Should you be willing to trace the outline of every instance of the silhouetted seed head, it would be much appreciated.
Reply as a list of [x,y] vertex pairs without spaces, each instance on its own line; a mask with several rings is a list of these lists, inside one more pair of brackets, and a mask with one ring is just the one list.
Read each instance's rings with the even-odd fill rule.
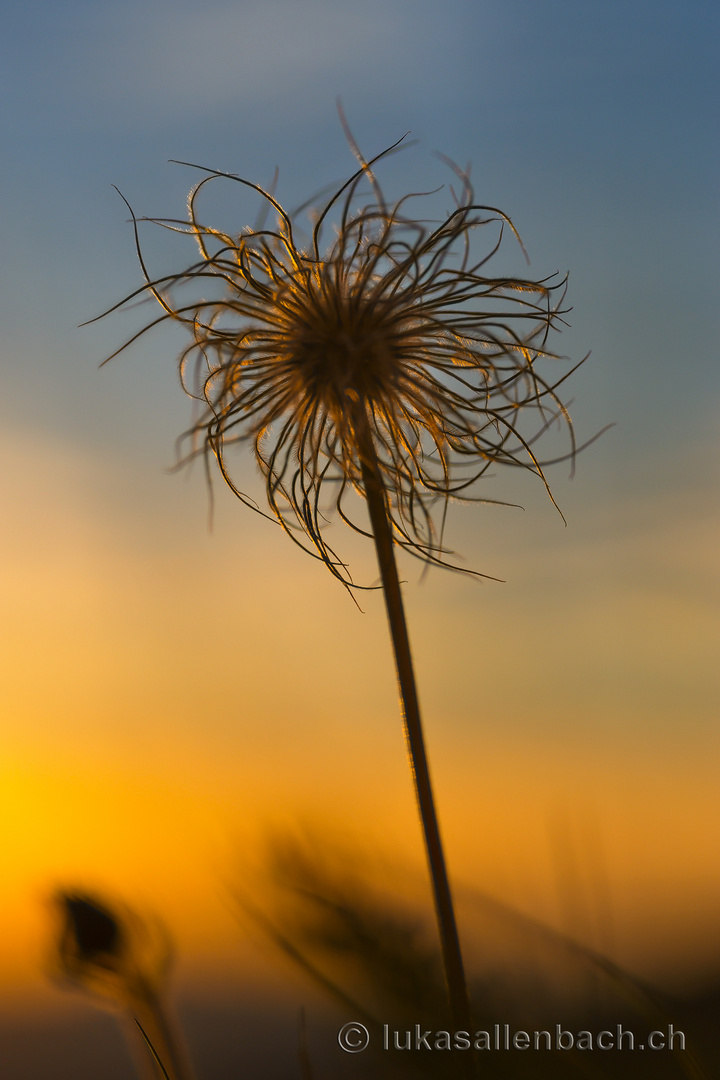
[[82,896],[66,894],[59,897],[59,903],[65,907],[66,922],[62,937],[61,950],[65,955],[75,954],[80,963],[94,962],[95,963],[114,962],[123,951],[123,936],[119,925],[114,915],[98,903]]
[[[462,186],[455,211],[434,228],[408,215],[409,195],[388,206],[371,166],[395,146],[367,163],[353,144],[362,166],[317,213],[310,243],[299,245],[296,222],[266,190],[242,178],[213,170],[190,192],[188,224],[167,220],[155,223],[195,238],[201,259],[181,273],[154,281],[147,273],[133,220],[146,286],[165,311],[152,325],[170,319],[186,325],[193,339],[179,359],[183,387],[203,404],[204,413],[187,434],[192,443],[183,460],[202,453],[214,455],[229,486],[248,507],[259,508],[233,481],[227,459],[228,446],[248,440],[264,477],[270,512],[302,547],[321,559],[347,584],[348,570],[325,540],[325,499],[359,533],[369,530],[351,519],[353,491],[363,496],[362,464],[372,446],[373,468],[384,486],[396,543],[427,562],[447,564],[433,517],[434,504],[454,498],[482,500],[472,487],[494,465],[510,465],[530,471],[544,482],[543,465],[532,448],[537,437],[557,418],[569,437],[566,458],[576,453],[571,424],[556,390],[570,372],[549,380],[541,370],[558,359],[547,347],[548,331],[558,328],[567,279],[539,280],[486,276],[485,268],[512,222],[500,210],[476,205],[468,176],[450,163]],[[197,199],[207,183],[222,176],[258,192],[276,215],[276,227],[249,229],[237,236],[201,224]],[[193,282],[207,291],[212,282],[221,286],[220,298],[185,301],[180,294]],[[357,209],[360,185],[369,181],[374,201]],[[335,235],[324,245],[323,231],[332,219]],[[476,234],[487,240],[482,254],[474,252]]]
[[165,979],[170,965],[172,949],[167,934],[160,924],[140,917],[120,903],[108,903],[92,895],[71,891],[59,891],[54,898],[53,907],[57,922],[56,941],[51,966],[54,975],[63,982],[94,992],[124,1008],[131,1007],[157,994]]

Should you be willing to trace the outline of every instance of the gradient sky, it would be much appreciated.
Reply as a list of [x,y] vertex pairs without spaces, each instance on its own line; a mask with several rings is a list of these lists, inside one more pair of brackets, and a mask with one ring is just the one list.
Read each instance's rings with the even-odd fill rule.
[[[590,912],[605,904],[612,913],[614,955],[634,970],[663,977],[720,960],[717,766],[718,312],[718,9],[704,0],[471,0],[267,0],[263,3],[29,1],[3,9],[1,82],[3,231],[1,275],[2,719],[0,811],[4,874],[0,916],[11,931],[0,964],[0,991],[41,993],[45,897],[60,883],[108,888],[164,912],[184,956],[215,972],[228,931],[223,890],[238,848],[255,852],[266,830],[327,821],[420,874],[422,865],[380,597],[367,596],[361,616],[326,572],[220,489],[213,532],[200,468],[187,477],[166,472],[191,410],[178,385],[174,360],[183,340],[175,331],[154,333],[100,371],[97,365],[149,317],[143,308],[78,328],[142,283],[120,189],[140,215],[179,217],[196,174],[167,160],[189,160],[268,184],[279,166],[278,197],[290,207],[354,171],[334,103],[339,95],[354,135],[368,157],[410,131],[417,144],[384,163],[379,177],[391,193],[433,188],[449,180],[435,150],[471,167],[478,200],[511,214],[538,276],[570,270],[571,325],[557,348],[575,359],[593,353],[566,387],[580,440],[616,425],[578,459],[574,480],[561,465],[550,476],[567,528],[538,488],[501,475],[488,484],[487,497],[520,499],[526,510],[453,507],[450,540],[470,566],[506,581],[499,585],[405,566],[406,595],[452,876],[593,943]],[[146,254],[158,275],[191,261],[189,246],[147,229]],[[253,220],[258,205],[218,188],[212,212],[229,232]],[[376,579],[371,552],[336,528],[359,580]],[[523,274],[522,253],[510,244],[501,264]]]

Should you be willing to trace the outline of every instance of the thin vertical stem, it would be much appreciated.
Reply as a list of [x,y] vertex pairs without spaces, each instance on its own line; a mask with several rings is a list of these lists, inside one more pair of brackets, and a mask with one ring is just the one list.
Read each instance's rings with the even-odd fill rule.
[[470,1031],[470,1012],[467,988],[451,894],[435,806],[421,721],[414,671],[397,567],[386,493],[379,468],[377,456],[367,418],[364,412],[358,422],[363,429],[357,432],[363,483],[378,560],[395,658],[407,748],[424,835],[431,879],[452,1017],[457,1030]]

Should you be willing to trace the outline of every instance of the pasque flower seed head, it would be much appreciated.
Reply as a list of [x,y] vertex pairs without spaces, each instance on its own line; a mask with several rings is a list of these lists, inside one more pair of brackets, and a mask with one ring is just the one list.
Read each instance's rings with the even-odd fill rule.
[[[194,237],[201,259],[182,272],[155,281],[148,275],[138,241],[147,290],[160,302],[164,312],[152,325],[170,319],[188,326],[192,339],[179,358],[184,389],[202,402],[203,412],[188,434],[192,441],[184,459],[203,453],[214,455],[229,486],[249,507],[259,508],[234,482],[226,453],[231,444],[248,441],[265,480],[269,510],[291,536],[348,583],[347,569],[325,539],[326,498],[357,531],[368,532],[353,519],[349,492],[364,494],[362,472],[370,447],[386,497],[396,543],[428,562],[446,562],[432,512],[438,500],[478,498],[474,483],[494,465],[522,466],[545,481],[542,463],[532,448],[536,437],[557,417],[569,433],[568,457],[576,452],[570,420],[556,390],[569,371],[549,380],[540,369],[558,358],[548,349],[548,333],[560,323],[567,279],[535,280],[489,276],[486,267],[513,223],[501,211],[475,204],[469,177],[450,163],[462,185],[455,210],[434,228],[410,216],[411,194],[388,206],[372,167],[398,144],[368,162],[359,155],[362,166],[317,212],[310,242],[300,245],[297,224],[270,192],[238,176],[209,170],[189,196],[189,224],[166,220],[155,223]],[[238,236],[201,224],[197,201],[206,184],[223,177],[257,191],[276,216],[275,228],[248,228]],[[207,286],[208,279],[222,287],[219,298],[182,299],[188,284]],[[362,182],[369,181],[372,201],[357,209]],[[477,233],[490,240],[482,254],[475,253]],[[537,415],[533,430],[520,418],[529,412]],[[326,245],[322,238],[332,220],[335,234]]]

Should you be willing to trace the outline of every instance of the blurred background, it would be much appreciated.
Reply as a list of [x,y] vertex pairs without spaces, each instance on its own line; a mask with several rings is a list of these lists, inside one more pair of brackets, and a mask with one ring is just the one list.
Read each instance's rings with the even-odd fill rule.
[[[44,1063],[34,1035],[42,1029],[70,1077],[88,1060],[87,1006],[48,982],[49,897],[58,886],[96,889],[163,916],[176,942],[178,1007],[204,1020],[217,1059],[269,1065],[255,1033],[270,1015],[292,1059],[299,1007],[322,1009],[320,993],[282,958],[256,920],[238,917],[238,887],[269,909],[268,838],[291,837],[318,857],[361,869],[363,880],[425,911],[430,903],[380,594],[364,593],[361,614],[327,572],[218,486],[212,530],[203,469],[172,474],[175,439],[191,422],[174,363],[184,338],[171,327],[154,332],[100,370],[99,363],[156,314],[147,304],[79,328],[143,283],[121,190],[139,216],[182,218],[195,173],[170,158],[230,171],[268,187],[278,166],[277,197],[289,209],[350,175],[356,166],[336,113],[338,95],[360,148],[370,157],[409,131],[415,145],[383,162],[378,175],[390,195],[446,187],[427,202],[431,218],[452,210],[451,175],[434,150],[471,169],[477,200],[508,212],[524,240],[535,278],[569,270],[570,327],[552,345],[574,360],[593,354],[565,386],[580,442],[615,424],[577,459],[548,474],[567,527],[537,484],[499,472],[481,494],[525,507],[451,507],[448,543],[485,582],[403,564],[406,598],[441,820],[470,956],[481,967],[494,912],[505,913],[492,932],[502,956],[517,953],[521,924],[574,940],[686,1003],[709,1001],[720,981],[717,640],[718,438],[718,10],[706,0],[545,0],[363,0],[242,2],[30,0],[5,7],[1,67],[3,236],[0,431],[2,642],[0,1025],[9,1077],[41,1075]],[[236,232],[256,218],[260,204],[228,182],[207,193],[205,222]],[[141,235],[151,274],[180,270],[195,257],[190,242],[147,225]],[[377,581],[372,551],[337,522],[330,538],[361,583]],[[124,1077],[110,1020],[93,1016],[94,1069]],[[526,274],[522,251],[510,240],[496,267]],[[246,491],[259,491],[250,457],[238,456],[235,476]]]

